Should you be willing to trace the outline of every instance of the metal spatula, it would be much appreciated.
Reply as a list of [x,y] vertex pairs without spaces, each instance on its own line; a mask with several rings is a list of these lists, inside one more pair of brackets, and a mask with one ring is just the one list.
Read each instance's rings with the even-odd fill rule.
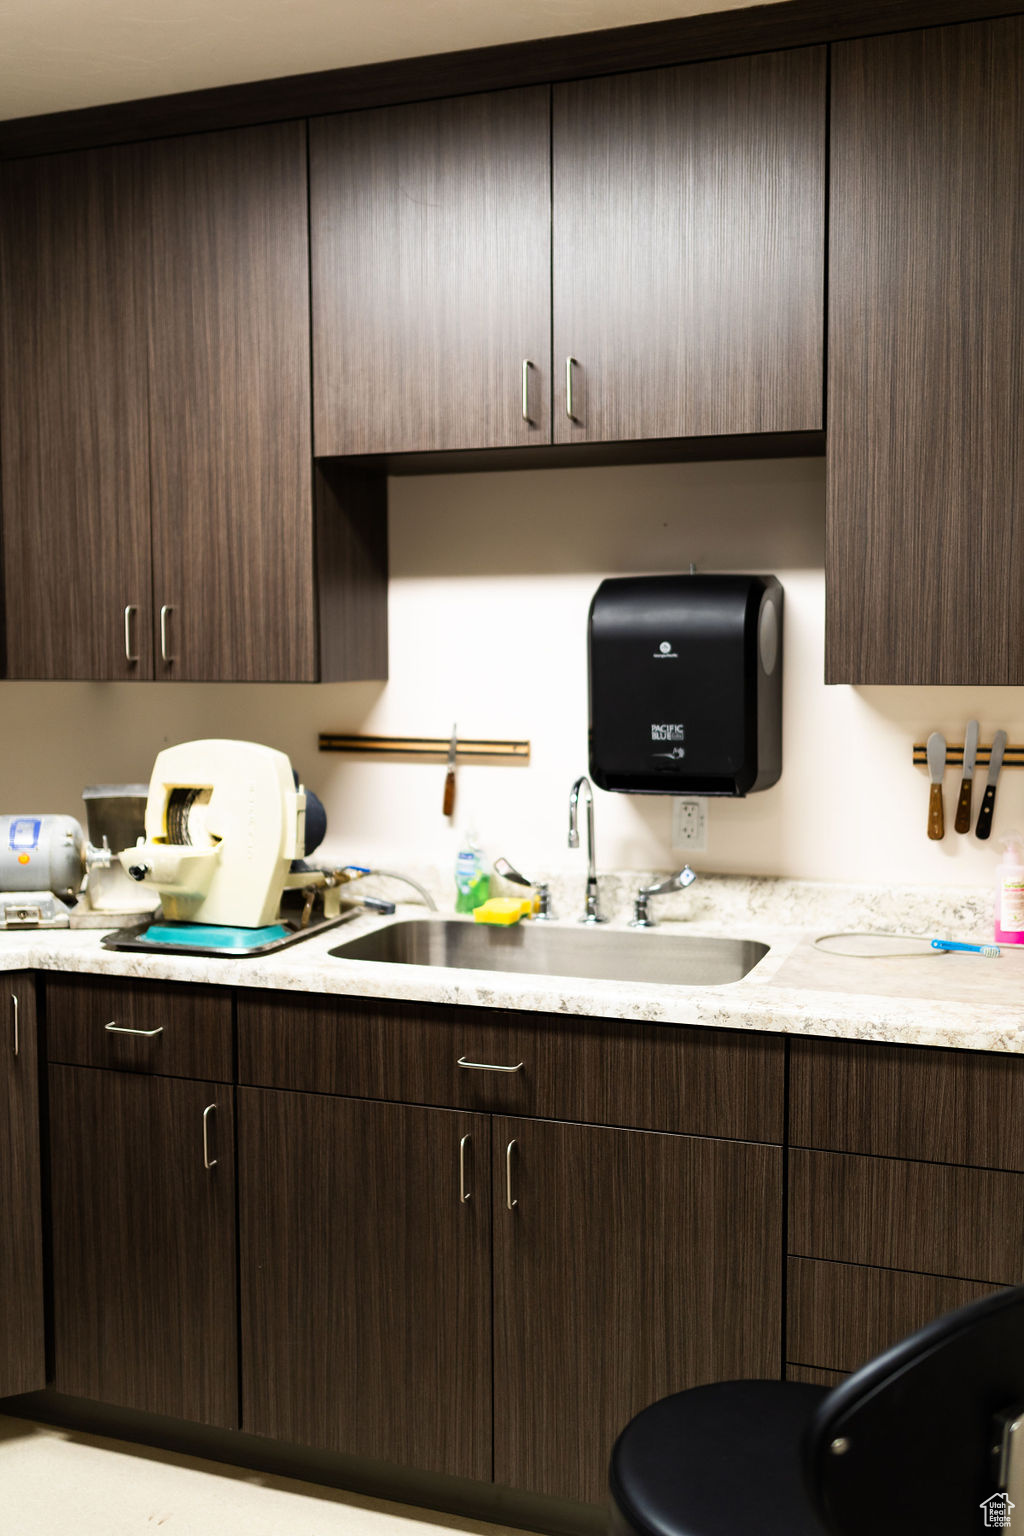
[[977,839],[986,840],[990,837],[996,794],[996,788],[1008,736],[1004,730],[998,730],[993,738],[986,786],[976,828]]
[[928,822],[928,838],[934,840],[941,840],[944,835],[944,816],[942,788],[946,762],[946,740],[940,732],[933,732],[927,739],[927,758],[931,780]]

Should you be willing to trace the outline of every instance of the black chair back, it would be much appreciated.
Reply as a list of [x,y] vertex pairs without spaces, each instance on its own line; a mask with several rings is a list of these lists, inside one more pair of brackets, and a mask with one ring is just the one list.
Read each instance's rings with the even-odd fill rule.
[[[1024,1492],[1014,1501],[1014,1480],[1009,1480],[1010,1500],[1020,1506],[1010,1511],[997,1489],[1008,1486],[997,1455],[1002,1419],[1024,1411],[1024,1287],[994,1293],[938,1319],[870,1362],[822,1399],[804,1436],[805,1478],[822,1523],[834,1536],[974,1536],[988,1528],[1024,1529]],[[1024,1444],[1017,1447],[1017,1478],[1024,1458]]]

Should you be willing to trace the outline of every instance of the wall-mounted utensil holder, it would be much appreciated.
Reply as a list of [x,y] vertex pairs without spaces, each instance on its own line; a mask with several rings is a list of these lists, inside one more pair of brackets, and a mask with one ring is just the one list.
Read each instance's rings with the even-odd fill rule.
[[[447,760],[451,737],[436,738],[353,735],[325,732],[318,736],[318,749],[322,752],[335,752],[394,759]],[[457,741],[456,754],[458,759],[513,765],[527,765],[530,758],[530,741],[461,738]]]
[[[1024,768],[1024,745],[1006,745],[1002,764],[1002,768]],[[963,765],[963,744],[947,743],[946,756],[946,767]],[[913,763],[918,766],[927,767],[926,743],[915,743],[913,747]],[[977,749],[976,766],[988,766],[991,756],[991,745],[979,745]]]

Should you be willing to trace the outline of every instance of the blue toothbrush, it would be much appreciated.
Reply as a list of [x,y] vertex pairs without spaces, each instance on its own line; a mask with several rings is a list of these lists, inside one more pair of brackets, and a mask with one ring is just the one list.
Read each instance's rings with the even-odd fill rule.
[[933,939],[931,943],[933,949],[951,952],[977,953],[989,958],[1000,956],[1000,946],[975,944],[938,939]]

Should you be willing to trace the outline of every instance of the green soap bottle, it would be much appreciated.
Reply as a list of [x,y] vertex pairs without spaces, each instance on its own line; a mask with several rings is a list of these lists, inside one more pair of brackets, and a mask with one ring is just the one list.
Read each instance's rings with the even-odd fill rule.
[[457,855],[455,867],[456,901],[456,913],[470,913],[488,899],[490,892],[490,879],[481,850],[473,833],[469,833],[463,840],[463,845]]

